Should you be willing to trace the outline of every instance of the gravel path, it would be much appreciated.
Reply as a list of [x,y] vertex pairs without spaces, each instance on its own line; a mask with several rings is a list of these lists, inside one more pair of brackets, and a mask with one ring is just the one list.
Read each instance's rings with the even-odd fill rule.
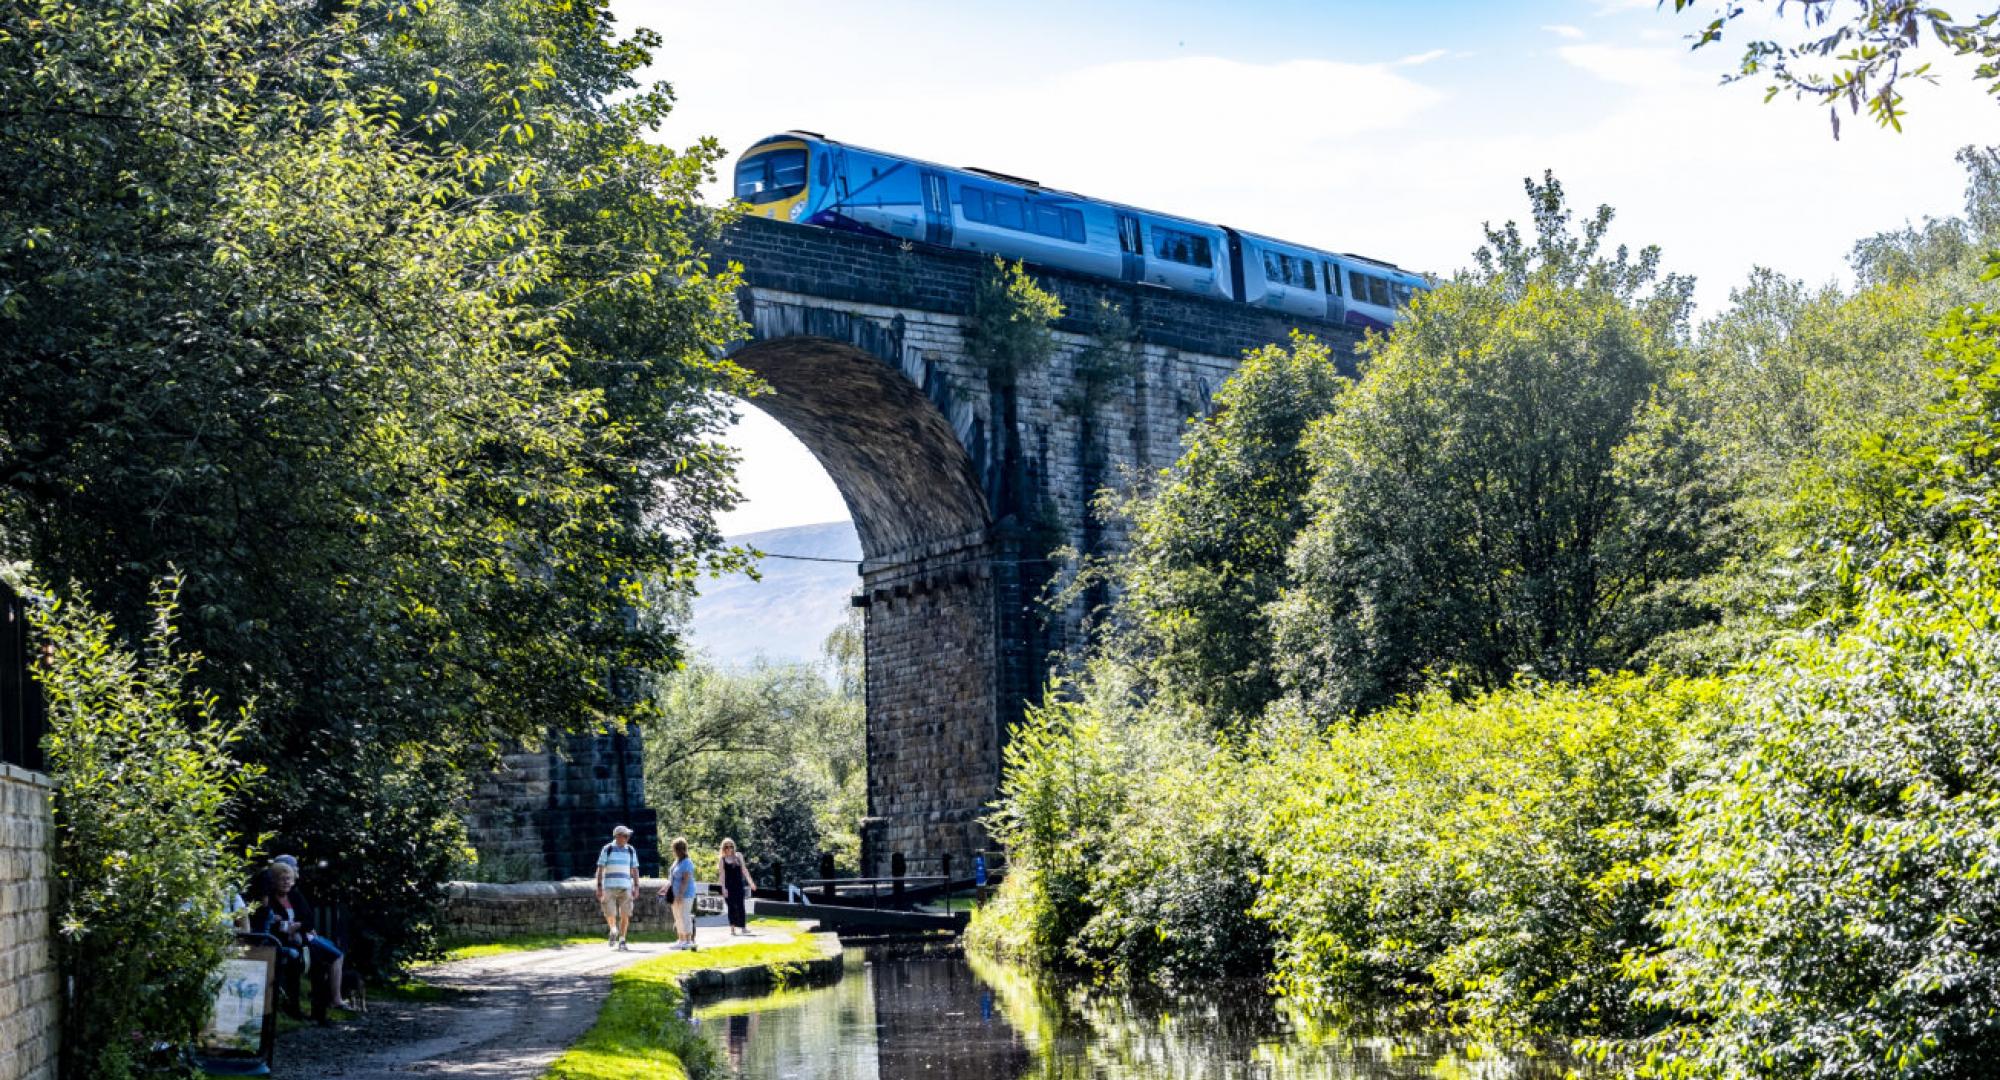
[[[408,1080],[413,1077],[448,1077],[469,1080],[537,1080],[555,1059],[590,1028],[610,987],[612,972],[637,961],[671,951],[667,943],[633,943],[629,952],[614,951],[601,944],[512,953],[439,965],[422,970],[422,981],[453,992],[447,1000],[435,1002],[375,1001],[367,1015],[326,1028],[308,1027],[280,1037],[273,1074],[282,1080]],[[698,927],[698,942],[703,949],[755,940],[781,942],[790,935],[753,932],[752,938],[730,937],[725,922]]]

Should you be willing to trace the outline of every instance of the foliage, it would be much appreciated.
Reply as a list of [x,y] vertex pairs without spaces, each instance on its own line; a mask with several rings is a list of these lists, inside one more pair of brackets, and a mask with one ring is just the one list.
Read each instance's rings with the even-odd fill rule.
[[1370,340],[1364,375],[1313,434],[1311,517],[1291,551],[1291,582],[1274,614],[1276,653],[1285,684],[1324,719],[1379,707],[1437,677],[1474,690],[1506,686],[1520,671],[1561,680],[1621,666],[1662,631],[1711,617],[1702,607],[1684,603],[1685,584],[1715,566],[1720,554],[1711,541],[1723,503],[1674,429],[1671,404],[1659,391],[1678,349],[1688,283],[1670,276],[1642,295],[1657,274],[1657,253],[1598,255],[1608,207],[1574,237],[1558,184],[1529,185],[1539,237],[1530,246],[1511,224],[1489,232],[1479,274],[1445,284],[1419,299],[1391,337]]
[[1761,269],[1731,295],[1731,308],[1706,324],[1675,383],[1685,437],[1702,457],[1702,470],[1728,499],[1730,531],[1715,538],[1731,552],[1726,564],[1699,586],[1701,599],[1726,613],[1722,625],[1669,636],[1650,647],[1647,656],[1681,667],[1719,667],[1755,656],[1777,636],[1839,614],[1854,601],[1837,571],[1839,552],[1856,536],[1911,537],[1931,535],[1944,526],[1934,509],[1896,494],[1899,482],[1874,466],[1888,455],[1925,455],[1944,431],[1933,420],[1947,389],[1928,350],[1929,333],[1955,309],[1996,296],[1994,285],[1979,280],[1985,246],[2000,243],[2000,181],[1992,152],[1967,149],[1958,156],[1969,172],[1966,215],[1865,238],[1854,249],[1857,289],[1811,288]]
[[[732,838],[761,874],[781,862],[789,879],[815,876],[821,852],[834,853],[839,868],[858,869],[858,825],[866,810],[864,720],[858,671],[846,668],[831,687],[824,673],[808,665],[759,665],[744,671],[725,671],[698,663],[662,682],[656,719],[645,735],[648,800],[661,811],[665,828],[689,838],[699,865],[710,866],[721,838]],[[829,653],[860,659],[837,630],[828,640]]]
[[1978,1075],[2000,1047],[2000,971],[1992,929],[2000,921],[1991,853],[2000,841],[2000,769],[1996,769],[1994,700],[2000,697],[2000,508],[1993,481],[2000,454],[2000,312],[1974,306],[1953,313],[1935,344],[1948,387],[1936,416],[1938,435],[1914,448],[1877,445],[1862,483],[1942,518],[1946,526],[1915,538],[1865,530],[1852,536],[1842,561],[1856,599],[1845,629],[1802,635],[1749,671],[1717,754],[1682,798],[1683,822],[1660,867],[1672,887],[1658,916],[1662,948],[1633,959],[1632,973],[1648,980],[1647,1000],[1687,1018],[1646,1046],[1642,1072],[1663,1077],[1744,1076],[1940,1077]]
[[1334,407],[1344,386],[1339,361],[1328,347],[1310,338],[1296,337],[1289,348],[1268,347],[1249,354],[1217,395],[1215,413],[1192,424],[1181,459],[1149,490],[1119,509],[1131,525],[1131,551],[1111,569],[1121,595],[1118,616],[1128,631],[1120,646],[1144,658],[1163,695],[1188,700],[1225,728],[1255,716],[1279,691],[1267,610],[1287,580],[1286,554],[1306,519],[1311,467],[1300,445],[1311,424]]
[[1063,306],[1054,294],[1042,288],[1019,260],[1010,265],[996,255],[975,284],[966,335],[968,353],[987,367],[990,377],[999,385],[1011,385],[1021,374],[1042,367],[1053,355],[1055,345],[1048,326],[1063,316]]
[[679,650],[671,627],[626,616],[653,592],[682,593],[720,544],[712,514],[735,498],[715,436],[740,375],[711,356],[737,329],[732,280],[706,271],[699,251],[717,225],[690,212],[719,152],[710,142],[680,154],[641,138],[671,106],[665,88],[635,85],[654,37],[615,40],[599,0],[278,3],[273,0],[39,0],[0,12],[0,509],[5,531],[49,574],[82,581],[119,626],[143,624],[148,585],[172,565],[184,573],[185,633],[224,708],[260,703],[239,754],[270,771],[238,809],[239,822],[271,823],[283,848],[338,869],[341,894],[386,959],[422,942],[421,914],[454,850],[456,774],[485,764],[505,742],[590,727],[629,713],[629,672],[672,668]]
[[[2000,95],[2000,12],[1990,12],[1959,20],[1942,9],[1911,0],[1778,0],[1775,11],[1782,19],[1788,6],[1796,7],[1809,36],[1797,41],[1753,40],[1746,46],[1737,70],[1725,77],[1727,82],[1769,76],[1766,101],[1784,92],[1828,106],[1834,134],[1838,138],[1841,104],[1857,115],[1864,107],[1877,124],[1901,131],[1904,96],[1899,84],[1905,78],[1935,81],[1930,62],[1919,63],[1909,55],[1921,46],[1927,32],[1940,48],[1955,56],[1980,58],[1975,78],[1991,81],[1991,92]],[[1724,0],[1693,43],[1696,49],[1721,40],[1730,24],[1745,16],[1748,5],[1741,0]],[[1673,0],[1675,13],[1705,5],[1699,0]]]
[[233,763],[229,753],[249,720],[222,712],[214,695],[190,687],[199,659],[178,646],[176,587],[169,583],[154,593],[152,627],[140,654],[126,651],[109,619],[93,611],[81,597],[50,600],[31,609],[31,619],[46,650],[35,672],[50,709],[47,756],[54,780],[56,957],[70,994],[62,1015],[62,1076],[114,1080],[144,1072],[145,1056],[156,1043],[182,1044],[208,1017],[212,987],[230,937],[226,900],[234,893],[245,855],[224,824],[226,809],[256,774]]
[[1335,1009],[1383,996],[1469,1024],[1483,1033],[1520,1037],[1583,1030],[1624,1034],[1645,1025],[1644,1011],[1630,1009],[1619,959],[1648,934],[1644,921],[1660,892],[1642,869],[1672,819],[1648,798],[1665,776],[1677,739],[1713,692],[1704,685],[1620,675],[1573,687],[1528,683],[1456,703],[1436,693],[1322,734],[1304,718],[1276,718],[1262,765],[1271,802],[1249,838],[1269,865],[1254,912],[1277,933],[1276,979],[1282,991],[1307,1007]]
[[1268,936],[1249,916],[1261,854],[1245,842],[1240,829],[1255,805],[1239,777],[1238,759],[1211,744],[1212,732],[1186,718],[1138,710],[1128,669],[1101,663],[1090,670],[1070,700],[1051,700],[1031,710],[1026,722],[1010,733],[1001,807],[987,826],[1009,852],[1008,874],[993,902],[979,912],[968,932],[969,947],[1049,966],[1089,966],[1103,974],[1167,980],[1260,972],[1269,961]]

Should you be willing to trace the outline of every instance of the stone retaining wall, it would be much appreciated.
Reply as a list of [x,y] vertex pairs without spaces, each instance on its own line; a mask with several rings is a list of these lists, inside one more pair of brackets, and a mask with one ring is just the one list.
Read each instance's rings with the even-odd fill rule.
[[0,766],[0,1080],[51,1080],[55,1076],[58,1041],[58,986],[51,934],[51,879],[50,848],[53,829],[49,803],[49,780],[40,774],[8,764]]
[[795,963],[695,970],[678,976],[677,981],[684,996],[684,1004],[692,1006],[695,997],[742,992],[779,986],[820,985],[838,980],[843,976],[845,967],[843,948],[836,934],[814,933],[809,936],[820,951],[819,959]]
[[[443,937],[470,940],[490,940],[542,934],[601,934],[606,928],[591,879],[572,879],[563,881],[504,884],[454,882],[447,885],[440,927]],[[632,932],[673,932],[668,904],[653,897],[666,882],[656,878],[644,878],[631,923]]]

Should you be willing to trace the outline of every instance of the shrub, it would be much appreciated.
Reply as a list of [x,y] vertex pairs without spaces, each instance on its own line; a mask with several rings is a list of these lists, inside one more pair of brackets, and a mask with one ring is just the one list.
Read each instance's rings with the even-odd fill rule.
[[184,1042],[208,1016],[212,986],[230,936],[225,904],[245,863],[223,823],[226,806],[255,774],[228,757],[248,718],[220,715],[214,697],[187,689],[198,658],[175,651],[175,584],[155,590],[153,626],[140,655],[125,650],[112,624],[80,599],[51,600],[33,611],[34,627],[48,647],[36,671],[48,702],[47,756],[54,778],[58,923],[57,960],[71,990],[62,1015],[62,1075],[83,1080],[116,1080],[136,1074],[154,1044]]
[[1256,825],[1254,844],[1269,865],[1254,912],[1277,932],[1275,979],[1280,989],[1308,1007],[1334,1008],[1382,995],[1497,1036],[1513,1038],[1569,1031],[1625,1032],[1644,1026],[1647,1017],[1630,1009],[1621,954],[1650,933],[1644,919],[1660,893],[1643,866],[1663,841],[1668,815],[1647,796],[1666,776],[1676,738],[1714,691],[1710,685],[1618,675],[1583,686],[1523,685],[1456,703],[1434,694],[1318,736],[1302,722],[1274,723],[1260,784],[1270,804]]
[[1135,704],[1131,668],[1105,663],[1091,668],[1073,699],[1044,705],[1010,735],[1005,800],[989,827],[1009,851],[1009,873],[996,898],[976,919],[969,940],[975,949],[1006,954],[1047,966],[1086,967],[1105,975],[1157,979],[1261,972],[1269,962],[1268,934],[1249,914],[1260,864],[1240,833],[1251,797],[1240,776],[1241,764],[1198,719]]

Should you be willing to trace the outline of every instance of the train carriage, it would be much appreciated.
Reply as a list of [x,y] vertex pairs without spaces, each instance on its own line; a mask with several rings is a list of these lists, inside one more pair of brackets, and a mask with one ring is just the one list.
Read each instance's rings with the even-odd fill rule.
[[1047,188],[1027,179],[984,170],[952,168],[835,142],[814,133],[795,131],[762,139],[743,154],[736,169],[736,196],[757,216],[998,255],[1092,275],[1135,282],[1364,327],[1387,327],[1425,279],[1378,260],[1321,251],[1277,239]]

